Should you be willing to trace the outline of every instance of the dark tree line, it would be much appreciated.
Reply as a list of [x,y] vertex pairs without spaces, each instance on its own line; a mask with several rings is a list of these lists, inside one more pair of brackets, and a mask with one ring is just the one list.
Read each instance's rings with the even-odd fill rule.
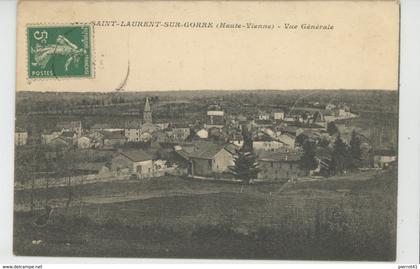
[[[301,168],[305,170],[308,175],[311,170],[316,169],[321,162],[325,165],[321,165],[321,174],[326,176],[337,175],[356,170],[361,166],[362,153],[361,144],[362,144],[359,135],[353,130],[349,144],[347,144],[343,141],[339,132],[336,132],[333,126],[330,131],[334,130],[334,135],[335,139],[331,148],[326,142],[316,144],[314,141],[306,140],[303,144],[303,153],[300,164],[301,164]],[[324,152],[328,152],[327,157],[323,156],[321,157],[317,156],[317,149],[324,149]]]

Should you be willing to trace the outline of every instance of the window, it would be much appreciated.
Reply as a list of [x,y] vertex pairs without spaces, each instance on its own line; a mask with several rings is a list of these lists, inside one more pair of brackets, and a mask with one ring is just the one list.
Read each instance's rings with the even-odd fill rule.
[[269,163],[271,164],[271,168],[275,167],[274,166],[274,163],[273,162]]
[[142,166],[140,165],[139,164],[136,168],[136,172],[139,173],[143,172],[142,171]]

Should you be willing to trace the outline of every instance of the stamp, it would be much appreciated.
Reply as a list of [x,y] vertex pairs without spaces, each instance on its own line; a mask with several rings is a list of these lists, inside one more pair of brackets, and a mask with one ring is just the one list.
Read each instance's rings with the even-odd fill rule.
[[93,77],[92,64],[92,30],[90,25],[61,25],[47,26],[42,25],[38,26],[27,26],[28,72],[29,79],[36,78],[64,78]]

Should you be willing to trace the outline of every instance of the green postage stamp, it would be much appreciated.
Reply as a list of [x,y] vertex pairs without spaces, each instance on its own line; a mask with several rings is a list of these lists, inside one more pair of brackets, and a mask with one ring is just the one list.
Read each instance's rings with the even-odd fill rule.
[[28,78],[52,78],[93,77],[92,64],[92,30],[90,25],[61,25],[47,26],[42,25],[38,26],[27,26],[28,62]]

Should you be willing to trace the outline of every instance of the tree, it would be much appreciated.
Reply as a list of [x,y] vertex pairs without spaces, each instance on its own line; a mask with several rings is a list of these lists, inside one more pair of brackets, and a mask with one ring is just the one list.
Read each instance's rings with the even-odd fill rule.
[[351,166],[351,157],[349,156],[349,152],[347,146],[343,141],[341,138],[340,134],[338,134],[334,144],[334,146],[332,154],[332,159],[330,168],[333,174],[342,174],[345,170]]
[[330,143],[329,137],[323,136],[322,136],[318,144],[319,146],[324,148],[328,148]]
[[349,149],[352,160],[352,164],[353,168],[356,168],[360,166],[362,152],[361,149],[361,141],[355,130],[353,130],[351,137],[350,143],[350,147]]
[[244,183],[249,183],[252,179],[256,178],[260,170],[258,166],[257,157],[254,153],[248,151],[238,150],[234,161],[235,165],[234,166],[230,168],[236,178],[241,180]]
[[230,169],[236,178],[241,180],[244,183],[249,183],[252,179],[256,178],[260,170],[258,166],[257,156],[253,153],[253,147],[252,134],[245,125],[242,129],[242,134],[244,141],[242,148],[236,152],[235,160],[234,161],[235,165],[232,167]]
[[334,122],[329,122],[327,125],[327,131],[330,135],[334,135],[339,133],[339,131],[337,127]]
[[303,155],[300,161],[300,165],[303,170],[305,170],[306,174],[309,174],[309,171],[314,169],[317,167],[318,163],[315,157],[315,155],[316,145],[312,142],[308,140],[306,140],[303,145]]

